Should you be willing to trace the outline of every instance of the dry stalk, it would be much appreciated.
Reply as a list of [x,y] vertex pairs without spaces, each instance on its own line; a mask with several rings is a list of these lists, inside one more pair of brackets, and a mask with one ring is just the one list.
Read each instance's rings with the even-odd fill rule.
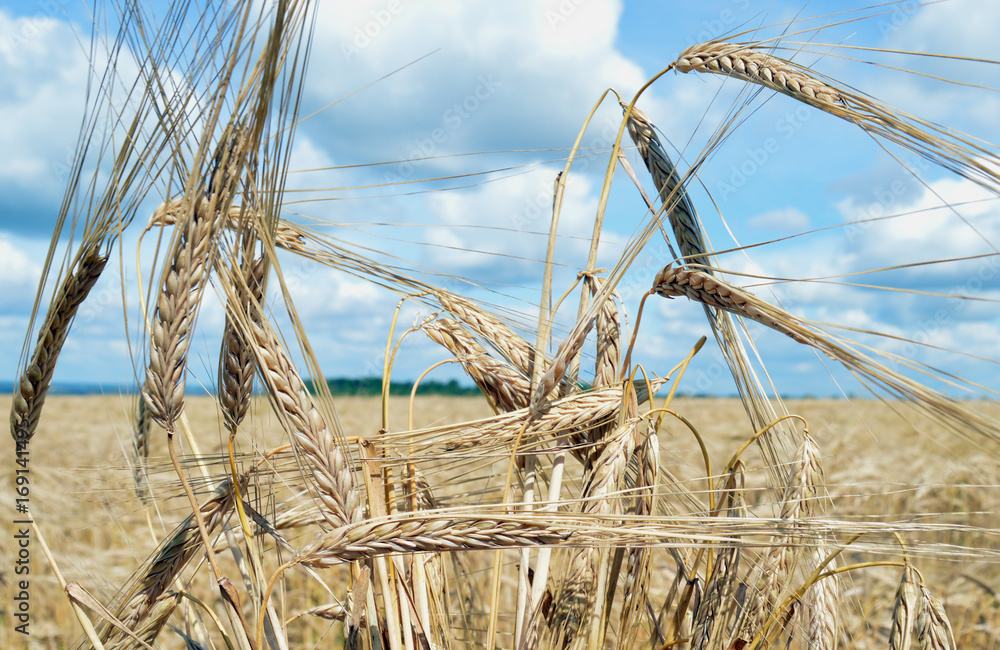
[[53,375],[59,354],[68,334],[76,312],[98,279],[108,260],[107,256],[101,255],[98,244],[92,244],[81,254],[74,271],[68,274],[50,303],[49,310],[39,332],[36,346],[30,361],[21,376],[14,395],[10,418],[11,433],[19,448],[27,444],[34,435]]

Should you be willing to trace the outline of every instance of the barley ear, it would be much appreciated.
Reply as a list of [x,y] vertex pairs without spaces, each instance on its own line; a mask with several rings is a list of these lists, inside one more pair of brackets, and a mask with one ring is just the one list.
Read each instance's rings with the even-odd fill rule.
[[57,360],[78,309],[98,279],[108,260],[107,256],[101,255],[97,246],[92,246],[81,258],[74,270],[66,277],[52,301],[40,331],[34,352],[21,376],[14,395],[10,418],[11,434],[19,446],[28,444],[35,432],[46,396],[51,383]]
[[912,646],[912,638],[919,606],[921,594],[918,583],[914,579],[914,571],[908,564],[904,569],[897,589],[893,608],[889,644],[890,650],[909,650]]

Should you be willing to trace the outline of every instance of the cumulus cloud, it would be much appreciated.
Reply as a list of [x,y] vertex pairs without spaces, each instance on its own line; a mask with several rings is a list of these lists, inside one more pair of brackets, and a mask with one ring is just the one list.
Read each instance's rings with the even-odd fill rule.
[[0,123],[10,126],[0,130],[0,149],[5,153],[0,159],[0,212],[23,215],[20,219],[5,220],[6,229],[21,232],[50,232],[66,178],[68,163],[72,161],[89,70],[87,60],[70,25],[54,17],[40,16],[13,17],[9,11],[0,8],[0,62],[5,88],[0,104]]

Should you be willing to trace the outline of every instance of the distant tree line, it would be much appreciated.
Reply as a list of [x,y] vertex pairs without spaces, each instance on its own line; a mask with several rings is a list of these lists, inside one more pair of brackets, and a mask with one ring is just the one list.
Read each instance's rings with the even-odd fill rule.
[[[382,387],[382,379],[377,377],[367,378],[330,378],[325,380],[331,394],[337,396],[376,396],[381,395]],[[474,387],[462,386],[455,378],[445,382],[434,380],[426,380],[421,382],[417,391],[419,395],[472,396],[481,395],[480,391]],[[391,382],[389,388],[389,395],[408,396],[412,392],[413,382]],[[312,380],[307,380],[306,384],[309,391],[315,394],[315,385]]]

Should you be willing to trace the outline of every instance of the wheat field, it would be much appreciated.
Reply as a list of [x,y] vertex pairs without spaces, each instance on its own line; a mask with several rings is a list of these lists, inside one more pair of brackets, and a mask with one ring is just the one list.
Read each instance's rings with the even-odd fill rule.
[[[608,88],[557,157],[538,256],[532,280],[504,285],[501,255],[459,250],[483,258],[480,277],[431,268],[452,224],[435,224],[422,259],[339,237],[338,223],[310,213],[310,196],[369,188],[308,186],[291,166],[315,24],[315,6],[304,0],[200,6],[175,1],[159,16],[136,4],[102,6],[95,21],[110,39],[107,76],[95,65],[79,146],[23,346],[10,415],[13,454],[2,470],[5,501],[26,504],[1,542],[6,590],[0,645],[29,647],[286,649],[291,648],[672,648],[676,649],[989,648],[1000,646],[1000,573],[997,562],[1000,413],[996,389],[972,374],[973,361],[996,365],[988,350],[963,350],[960,330],[934,340],[798,312],[771,289],[821,290],[828,284],[992,309],[996,297],[873,284],[893,267],[825,277],[774,277],[734,262],[780,241],[724,249],[711,243],[726,221],[706,182],[713,157],[764,103],[782,102],[861,132],[934,193],[901,156],[947,171],[994,202],[1000,189],[1000,147],[912,114],[803,63],[814,53],[856,59],[902,73],[893,50],[820,41],[824,28],[803,17],[689,45],[633,94]],[[109,271],[120,279],[131,382],[120,393],[94,397],[49,396],[57,363],[94,288]],[[360,339],[335,319],[319,332],[301,299],[302,267],[335,272],[399,302],[367,302],[367,293],[342,298],[386,343],[365,369],[324,368],[320,344]],[[675,152],[643,92],[669,74],[739,88],[700,150]],[[808,374],[835,368],[867,392],[863,398],[785,400],[761,353],[776,344],[810,353]],[[482,397],[444,398],[420,393],[420,382],[449,363]],[[568,198],[584,158],[606,166],[592,215]],[[336,397],[321,377],[370,373],[380,372],[382,397]],[[698,364],[709,353],[738,398],[696,399]],[[418,337],[436,351],[407,398],[390,393],[397,372],[410,366]],[[682,303],[704,315],[708,335],[666,334],[665,306]],[[609,231],[609,205],[622,194],[641,201],[627,239]],[[595,150],[583,143],[599,107],[614,109],[613,135]],[[944,250],[904,267],[993,260],[997,248],[977,256]],[[438,183],[488,173],[472,164],[451,177],[419,179],[423,192],[447,194]],[[407,194],[412,179],[377,184],[376,202]],[[874,239],[887,216],[817,230],[853,229]],[[566,238],[559,219],[585,219],[593,234]],[[117,62],[124,51],[148,55],[136,69]],[[885,14],[865,9],[838,20],[864,22]],[[937,82],[1000,91],[928,74]],[[31,555],[30,581],[16,569]],[[963,218],[961,203],[938,206]],[[668,364],[650,352],[662,344]]]

